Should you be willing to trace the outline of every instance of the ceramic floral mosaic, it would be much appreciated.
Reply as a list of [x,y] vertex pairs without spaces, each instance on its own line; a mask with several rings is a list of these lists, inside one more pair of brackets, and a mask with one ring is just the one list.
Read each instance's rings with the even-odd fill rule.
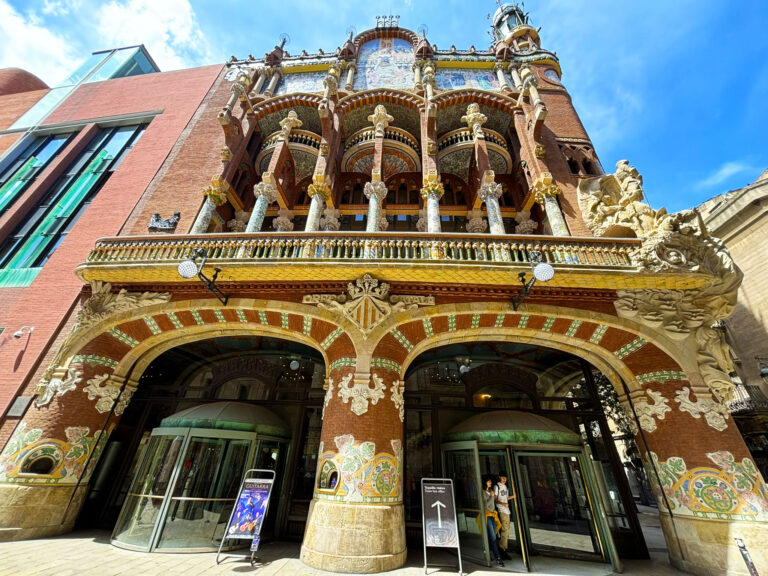
[[469,88],[487,90],[491,91],[499,89],[499,85],[498,80],[494,73],[490,70],[454,69],[447,68],[437,70],[436,79],[437,87],[442,90],[452,90]]

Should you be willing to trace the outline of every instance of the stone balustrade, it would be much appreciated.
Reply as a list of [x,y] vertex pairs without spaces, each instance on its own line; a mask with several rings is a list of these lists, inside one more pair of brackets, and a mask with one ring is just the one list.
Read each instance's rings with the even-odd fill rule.
[[222,234],[153,236],[149,237],[120,237],[100,239],[87,258],[87,264],[108,264],[146,262],[158,263],[162,262],[177,263],[186,258],[195,247],[205,249],[209,259],[217,261],[238,260],[267,261],[293,259],[326,260],[377,260],[405,262],[431,260],[456,263],[498,263],[527,264],[530,251],[540,251],[545,261],[556,265],[582,267],[632,268],[631,254],[639,245],[639,240],[629,239],[574,238],[517,236],[494,238],[485,235],[457,234],[425,235],[409,233],[394,234],[390,233],[363,234],[351,232],[320,233]]

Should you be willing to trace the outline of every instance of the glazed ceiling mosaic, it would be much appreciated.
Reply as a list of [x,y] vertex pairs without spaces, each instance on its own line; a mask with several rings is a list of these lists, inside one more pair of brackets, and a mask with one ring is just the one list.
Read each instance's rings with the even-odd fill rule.
[[[316,134],[321,134],[321,125],[319,115],[317,109],[313,107],[303,106],[292,106],[289,110],[295,111],[302,123],[301,129],[310,131]],[[282,110],[275,113],[267,115],[259,120],[259,126],[262,132],[265,137],[281,130],[279,122],[288,115],[288,110]]]
[[289,149],[293,158],[295,170],[295,182],[299,183],[305,178],[313,173],[317,159],[316,155],[302,149],[292,149],[289,145]]
[[488,146],[488,153],[491,169],[497,174],[506,174],[510,172],[511,168],[508,164],[507,159],[503,155],[492,149]]
[[439,169],[440,173],[450,173],[460,178],[465,184],[468,180],[468,172],[474,149],[468,146],[454,150],[450,150],[444,155],[440,157],[439,164]]
[[[421,131],[419,113],[417,109],[390,102],[384,102],[387,111],[394,119],[389,125],[400,128],[408,132],[419,142]],[[368,116],[372,115],[375,107],[376,103],[371,103],[349,111],[344,113],[343,126],[343,134],[345,138],[366,127],[372,127],[372,123],[368,120]]]
[[380,38],[368,42],[362,45],[359,51],[356,76],[354,83],[354,90],[364,90],[382,87],[393,88],[411,88],[413,84],[413,75],[412,66],[414,62],[413,48],[410,42],[399,38]]
[[327,72],[321,71],[319,72],[307,72],[291,74],[285,74],[279,84],[276,94],[282,94],[300,92],[308,93],[321,92],[324,90],[323,81]]
[[274,152],[274,148],[273,148],[261,158],[259,162],[258,169],[258,175],[263,174],[268,169],[272,156]]
[[[461,121],[461,117],[466,114],[467,107],[467,103],[461,103],[448,106],[439,110],[437,117],[437,130],[438,136],[459,128],[466,128],[467,124]],[[501,134],[506,138],[508,128],[512,119],[511,114],[508,114],[496,108],[480,104],[480,111],[487,117],[487,121],[482,127],[491,129]]]
[[456,68],[437,69],[436,78],[437,87],[442,90],[450,90],[470,88],[475,89],[489,90],[490,91],[499,89],[499,84],[496,75],[490,70],[457,69]]

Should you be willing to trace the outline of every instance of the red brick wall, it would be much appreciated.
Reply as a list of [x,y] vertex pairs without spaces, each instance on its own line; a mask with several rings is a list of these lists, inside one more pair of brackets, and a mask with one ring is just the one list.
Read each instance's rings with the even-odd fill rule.
[[117,234],[205,97],[223,67],[217,65],[175,72],[132,77],[81,86],[49,119],[47,123],[70,122],[129,113],[158,112],[140,141],[105,185],[33,283],[17,300],[13,309],[4,311],[1,324],[14,331],[22,325],[33,325],[35,330],[30,339],[13,340],[6,343],[0,355],[0,412],[4,413],[21,386],[28,382],[64,318],[80,292],[82,284],[73,274],[74,268],[85,260],[96,239]]

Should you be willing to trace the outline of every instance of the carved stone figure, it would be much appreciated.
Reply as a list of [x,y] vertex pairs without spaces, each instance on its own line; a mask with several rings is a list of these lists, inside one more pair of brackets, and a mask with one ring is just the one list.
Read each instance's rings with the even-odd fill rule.
[[368,121],[373,123],[376,137],[383,137],[386,129],[390,122],[394,121],[394,117],[388,114],[384,105],[379,104],[375,108],[373,114],[367,117]]
[[480,112],[480,106],[476,103],[470,103],[465,114],[461,119],[462,122],[466,123],[472,132],[474,139],[484,139],[485,137],[482,125],[487,121],[487,117]]
[[174,231],[180,219],[180,211],[175,211],[172,217],[163,219],[159,213],[152,214],[148,228],[149,231],[167,232]]
[[278,138],[278,141],[287,141],[291,131],[295,128],[300,128],[303,124],[295,111],[291,110],[286,117],[278,123],[281,127],[281,132]]

